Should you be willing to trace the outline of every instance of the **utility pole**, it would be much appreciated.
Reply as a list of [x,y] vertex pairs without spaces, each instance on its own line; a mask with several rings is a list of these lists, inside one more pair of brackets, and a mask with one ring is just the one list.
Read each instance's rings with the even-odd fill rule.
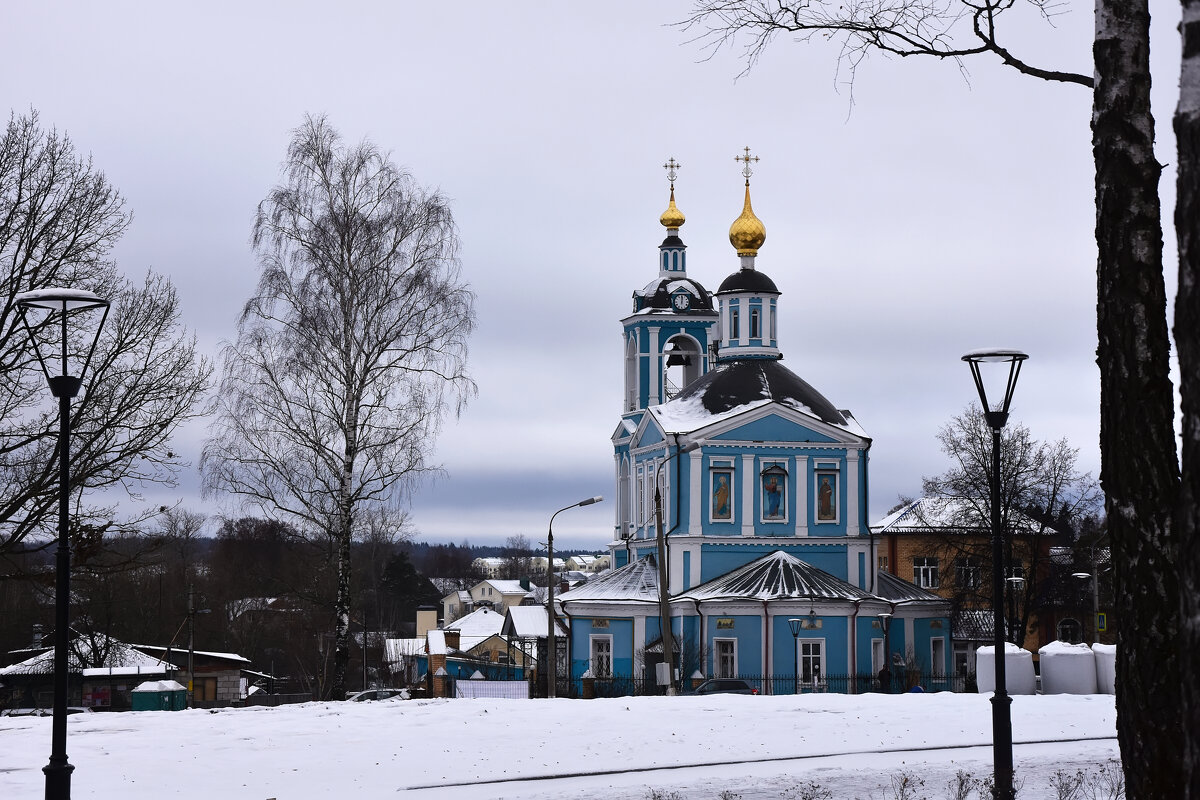
[[188,669],[187,702],[188,708],[194,707],[194,626],[195,609],[194,602],[194,590],[193,585],[189,584],[188,595],[188,616],[189,632],[188,655]]

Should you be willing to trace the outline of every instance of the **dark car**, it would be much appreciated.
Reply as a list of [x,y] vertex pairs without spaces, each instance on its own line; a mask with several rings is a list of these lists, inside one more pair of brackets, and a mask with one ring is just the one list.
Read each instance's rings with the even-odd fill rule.
[[732,693],[733,694],[758,695],[758,690],[742,679],[713,678],[701,683],[695,690],[695,694],[699,695]]

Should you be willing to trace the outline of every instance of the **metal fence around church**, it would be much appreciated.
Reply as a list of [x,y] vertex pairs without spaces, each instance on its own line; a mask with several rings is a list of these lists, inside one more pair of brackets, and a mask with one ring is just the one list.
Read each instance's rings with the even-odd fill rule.
[[[924,692],[976,692],[973,676],[940,674],[911,671],[899,671],[888,678],[870,674],[846,675],[828,675],[816,680],[798,679],[792,675],[739,674],[733,677],[746,682],[757,694],[785,695],[821,693],[850,694]],[[560,690],[560,695],[581,698],[619,697],[663,694],[665,690],[651,679],[630,677],[611,677],[607,678],[584,679],[576,678],[566,682],[565,693]],[[686,679],[679,682],[680,694],[692,694],[703,679]]]

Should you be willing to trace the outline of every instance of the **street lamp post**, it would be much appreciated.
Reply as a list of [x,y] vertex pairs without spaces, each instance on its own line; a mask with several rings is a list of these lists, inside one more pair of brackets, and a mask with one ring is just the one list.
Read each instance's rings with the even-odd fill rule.
[[550,518],[547,543],[548,553],[547,573],[548,577],[548,615],[549,627],[547,639],[548,652],[547,679],[547,698],[556,698],[557,668],[556,617],[554,607],[553,520],[556,516],[563,511],[573,508],[585,506],[603,501],[603,496],[594,496],[569,505],[558,510]]
[[1100,640],[1098,575],[1100,571],[1096,557],[1096,547],[1094,541],[1090,547],[1091,573],[1081,572],[1072,573],[1072,577],[1083,579],[1091,578],[1092,582],[1093,616],[1092,614],[1093,642],[1097,644]]
[[[45,796],[48,800],[69,800],[72,767],[66,752],[66,714],[69,685],[68,658],[70,576],[69,521],[70,445],[70,401],[78,394],[109,309],[109,302],[88,291],[65,289],[43,289],[18,294],[15,299],[17,309],[53,395],[59,402],[59,512],[56,557],[56,607],[52,736],[52,753],[43,771],[46,777]],[[86,350],[87,354],[78,375],[71,375],[68,360],[71,341],[67,323],[74,318],[98,310],[103,313]],[[51,347],[58,344],[58,369],[52,370],[46,358],[56,359]],[[45,337],[47,346],[45,354],[38,339]],[[31,321],[31,313],[38,315]]]
[[799,618],[789,618],[787,622],[794,641],[793,654],[794,652],[794,694],[799,694],[798,646],[798,638],[803,626],[803,621]]
[[882,612],[877,615],[884,635],[885,654],[883,661],[883,665],[880,672],[880,688],[885,693],[890,693],[892,688],[891,658],[890,639],[890,624],[894,615],[889,612]]
[[[1004,600],[1005,585],[1000,506],[1001,456],[1001,432],[1007,421],[1013,393],[1022,363],[1029,357],[1021,351],[1005,349],[989,349],[969,352],[961,358],[969,365],[980,399],[985,421],[992,431],[992,458],[990,484],[993,590],[993,627],[995,654],[995,690],[992,700],[995,797],[999,800],[1012,800],[1014,795],[1011,712],[1011,699],[1007,692],[1005,671]],[[989,404],[981,367],[989,364],[989,381],[1004,379],[1003,399],[995,409]],[[1003,376],[1003,368],[1007,368],[1007,376]]]
[[701,446],[702,442],[694,441],[676,448],[676,452],[668,456],[655,475],[655,514],[658,576],[658,589],[663,652],[663,662],[666,666],[668,678],[666,694],[673,697],[676,693],[674,670],[674,649],[670,623],[669,593],[667,563],[666,538],[662,505],[662,477],[668,464],[682,454],[694,451]]

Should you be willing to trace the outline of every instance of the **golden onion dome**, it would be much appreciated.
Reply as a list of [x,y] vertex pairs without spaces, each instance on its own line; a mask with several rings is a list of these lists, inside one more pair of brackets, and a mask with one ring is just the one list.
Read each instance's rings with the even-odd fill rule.
[[673,187],[672,185],[670,196],[670,201],[667,209],[660,217],[660,223],[668,229],[681,227],[685,221],[685,216],[677,207],[675,201]]
[[740,216],[732,223],[729,233],[729,239],[739,256],[756,256],[758,250],[764,244],[766,237],[765,226],[754,214],[751,204],[749,185],[747,180],[745,192],[744,207]]

